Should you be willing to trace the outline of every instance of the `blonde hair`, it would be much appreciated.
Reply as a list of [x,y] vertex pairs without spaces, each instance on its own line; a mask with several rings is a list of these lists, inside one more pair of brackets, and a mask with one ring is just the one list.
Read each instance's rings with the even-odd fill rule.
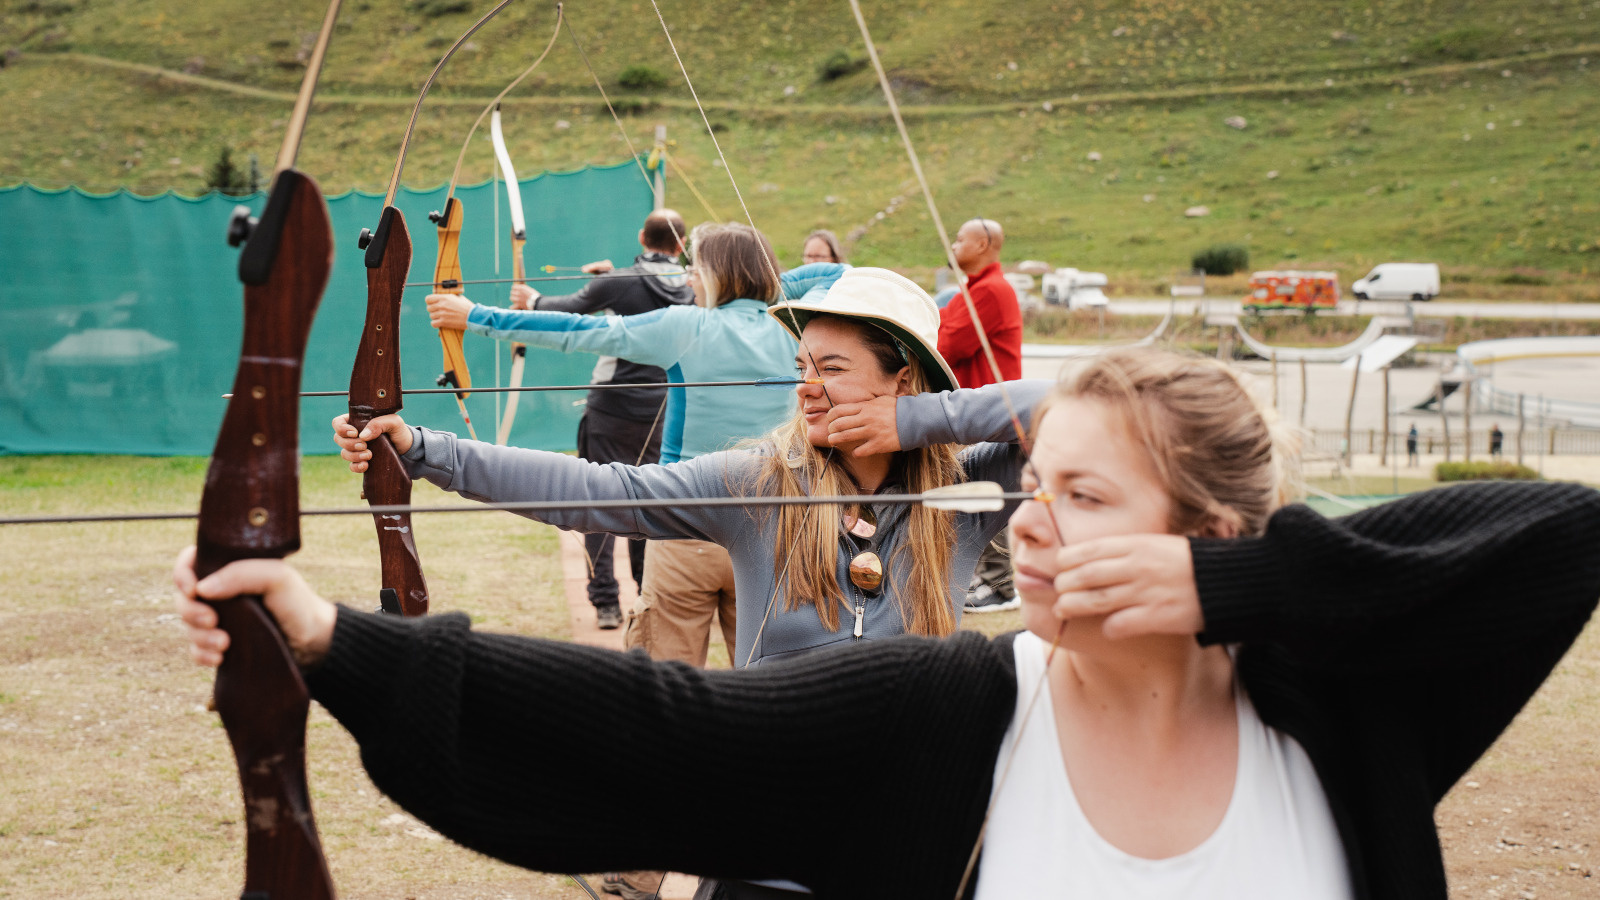
[[1036,424],[1051,405],[1064,398],[1090,398],[1104,403],[1120,417],[1134,443],[1145,448],[1173,505],[1168,529],[1175,534],[1199,534],[1225,523],[1242,535],[1260,535],[1274,511],[1293,498],[1297,482],[1298,441],[1276,422],[1276,415],[1260,406],[1232,370],[1218,361],[1152,348],[1129,348],[1106,352],[1074,372],[1066,373],[1035,417]]
[[[954,513],[918,504],[907,508],[904,539],[884,563],[887,589],[896,597],[906,633],[942,637],[955,632],[958,622],[949,594],[955,542]],[[851,606],[837,578],[839,540],[843,532],[842,511],[833,506],[783,506],[765,514],[777,516],[774,567],[775,586],[784,590],[786,612],[813,604],[822,623],[832,632],[839,628],[838,606]],[[770,452],[749,490],[752,494],[792,497],[859,494],[859,488],[843,466],[809,441],[803,412],[752,444]],[[901,451],[896,465],[906,493],[919,493],[965,480],[956,445],[941,444]],[[837,317],[854,325],[884,372],[892,375],[909,366],[909,390],[919,394],[930,390],[928,379],[916,357],[903,360],[892,336],[875,326],[845,317]],[[908,572],[905,583],[892,583],[895,572]],[[906,554],[908,566],[894,565]],[[863,494],[862,501],[870,503],[871,495]]]
[[780,298],[779,264],[771,244],[761,232],[747,225],[706,223],[696,227],[691,234],[692,263],[701,281],[707,308],[713,308],[736,299],[755,299],[771,305]]

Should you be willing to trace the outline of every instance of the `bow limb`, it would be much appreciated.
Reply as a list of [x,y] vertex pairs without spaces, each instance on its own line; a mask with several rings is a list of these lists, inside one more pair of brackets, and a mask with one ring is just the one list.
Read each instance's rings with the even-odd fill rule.
[[[391,206],[383,212],[375,242],[380,250],[375,266],[367,268],[368,292],[367,315],[351,376],[348,410],[350,426],[360,431],[375,417],[399,412],[403,406],[401,384],[399,330],[400,299],[412,257],[412,244],[403,214]],[[378,538],[382,570],[381,611],[408,616],[423,615],[428,611],[428,592],[416,546],[409,513],[373,513]],[[373,506],[404,506],[410,503],[413,482],[387,435],[380,435],[367,443],[373,455],[363,476],[363,498]]]
[[[491,116],[491,136],[497,160],[505,179],[511,224],[511,255],[513,271],[512,283],[526,284],[525,252],[526,228],[519,183],[503,134],[500,108],[496,105]],[[506,446],[512,429],[520,396],[517,390],[522,384],[526,360],[526,344],[514,342],[511,349],[513,359],[511,368],[509,386],[512,390],[507,400],[504,413],[496,438],[497,445]]]
[[[272,191],[259,223],[241,228],[247,236],[238,269],[244,285],[244,334],[233,394],[217,439],[200,504],[195,569],[201,579],[236,559],[285,557],[300,546],[298,482],[298,391],[310,326],[332,268],[333,244],[327,208],[316,181],[292,168],[305,118],[340,3],[332,0],[279,155]],[[312,813],[305,771],[305,731],[310,695],[284,639],[258,595],[211,602],[231,642],[215,679],[214,700],[234,751],[241,784],[247,837],[244,896],[266,900],[333,900],[334,890]]]
[[[430,214],[430,219],[438,225],[439,254],[436,266],[434,290],[440,293],[463,294],[459,254],[459,246],[462,217],[462,204],[454,195],[466,154],[476,130],[490,112],[498,109],[501,100],[543,62],[559,35],[563,16],[563,5],[558,2],[555,28],[543,52],[487,105],[474,121],[462,143],[449,185],[444,210]],[[456,393],[458,408],[471,437],[476,440],[476,433],[464,401],[470,394],[471,378],[462,343],[464,332],[454,329],[439,329],[445,369],[437,380],[438,386],[461,388]],[[502,7],[503,2],[463,36],[462,40]]]
[[[512,390],[508,397],[496,441],[497,445],[506,445],[511,434],[521,394],[517,391],[522,385],[525,369],[527,349],[525,343],[513,342],[511,349],[512,362],[508,385]],[[514,236],[511,240],[514,283],[525,284],[524,256],[525,238]]]

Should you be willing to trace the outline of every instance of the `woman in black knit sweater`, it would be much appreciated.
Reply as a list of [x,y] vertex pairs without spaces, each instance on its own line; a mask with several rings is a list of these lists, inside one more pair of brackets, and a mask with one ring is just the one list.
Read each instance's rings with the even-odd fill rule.
[[[905,637],[844,648],[753,670],[707,672],[591,648],[472,631],[461,614],[411,620],[366,615],[321,601],[287,565],[264,560],[235,564],[196,586],[185,555],[176,575],[188,598],[264,592],[320,701],[356,736],[372,780],[411,812],[457,842],[509,862],[550,872],[661,868],[721,877],[795,880],[820,897],[1445,897],[1446,888],[1432,808],[1515,716],[1588,621],[1600,592],[1600,493],[1578,486],[1493,484],[1427,492],[1334,521],[1280,501],[1284,459],[1264,418],[1223,366],[1141,350],[1105,355],[1047,402],[1037,417],[1034,461],[1043,494],[1012,517],[1013,549],[1027,632],[991,640],[966,632],[944,640]],[[633,802],[672,813],[671,823],[608,815],[589,785],[544,776],[575,757],[620,768],[628,741],[596,745],[583,738],[597,708],[614,720],[646,723],[653,755],[682,777]],[[216,665],[227,642],[208,606],[180,600],[198,662]],[[966,873],[982,833],[981,865]]]

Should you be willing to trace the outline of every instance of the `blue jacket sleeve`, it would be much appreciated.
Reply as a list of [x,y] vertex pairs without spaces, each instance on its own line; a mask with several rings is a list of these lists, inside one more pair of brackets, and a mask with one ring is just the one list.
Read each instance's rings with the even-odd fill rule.
[[704,311],[698,307],[675,306],[636,315],[600,317],[549,311],[525,311],[475,305],[468,318],[467,330],[499,340],[507,340],[564,352],[586,352],[623,358],[637,363],[667,368],[677,363],[698,339]]
[[803,265],[783,273],[780,277],[784,298],[788,301],[798,300],[809,295],[808,302],[815,302],[850,267],[840,263],[823,263],[819,262]]

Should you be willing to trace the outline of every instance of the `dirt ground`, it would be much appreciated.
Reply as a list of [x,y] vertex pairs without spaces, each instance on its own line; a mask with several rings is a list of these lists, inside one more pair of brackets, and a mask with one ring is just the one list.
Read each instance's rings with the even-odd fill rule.
[[[212,676],[188,662],[179,624],[171,613],[167,572],[174,554],[193,534],[188,523],[0,528],[0,898],[212,898],[236,895],[242,870],[242,825],[231,753],[215,714],[204,711]],[[1510,730],[1440,806],[1437,815],[1454,898],[1592,898],[1600,896],[1600,626],[1592,625]],[[496,863],[444,841],[380,795],[363,774],[354,743],[326,713],[314,707],[307,735],[313,801],[334,877],[345,900],[525,900],[567,900],[585,895],[565,877],[530,873]],[[418,540],[438,610],[468,610],[480,628],[566,638],[572,633],[554,531],[505,514],[435,516],[417,521]],[[373,605],[378,559],[368,520],[306,519],[306,545],[296,563],[325,594],[365,608]],[[66,479],[66,483],[0,477],[0,511],[29,512],[113,506],[183,508],[184,499],[171,493],[126,500],[157,478],[126,462],[113,476]],[[330,461],[309,459],[306,507],[354,503],[354,484],[327,471]],[[968,626],[993,634],[1018,627],[1015,613],[968,617]],[[595,778],[577,764],[551,778]],[[418,502],[441,502],[438,492],[419,485]],[[671,810],[653,812],[670,828]]]

